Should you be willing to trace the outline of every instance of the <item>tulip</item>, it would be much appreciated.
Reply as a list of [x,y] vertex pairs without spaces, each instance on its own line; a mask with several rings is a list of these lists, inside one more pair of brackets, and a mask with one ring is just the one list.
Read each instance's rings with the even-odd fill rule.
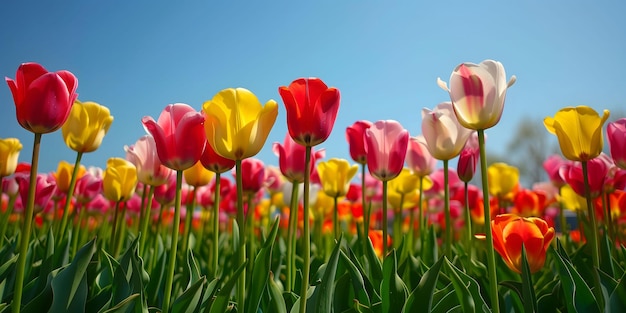
[[507,83],[506,76],[503,65],[499,62],[491,60],[486,60],[478,64],[470,63],[463,63],[457,66],[452,73],[450,79],[450,88],[448,89],[447,84],[438,78],[438,83],[444,90],[448,91],[453,105],[454,111],[459,121],[464,127],[475,130],[484,130],[495,126],[500,120],[503,110],[506,93],[507,89],[515,83],[516,77],[513,75]]
[[518,273],[522,273],[522,244],[526,251],[527,260],[531,273],[538,272],[544,266],[547,250],[555,235],[554,228],[548,226],[544,219],[531,217],[529,218],[522,217],[512,214],[503,214],[497,216],[491,223],[495,249],[502,257],[508,267],[512,270]]
[[432,156],[427,147],[427,144],[423,135],[419,135],[418,137],[410,137],[407,150],[406,161],[408,168],[412,170],[414,174],[420,177],[424,177],[429,175],[435,171],[437,164],[437,160]]
[[198,162],[191,167],[183,171],[183,175],[186,183],[191,186],[196,187],[207,185],[212,180],[214,176],[213,172],[205,168],[202,163],[198,161]]
[[[296,182],[300,183],[304,181],[305,165],[305,159],[306,147],[297,143],[288,135],[285,135],[284,144],[276,143],[273,144],[273,153],[279,157],[279,167],[281,172],[286,179],[291,182]],[[312,173],[315,169],[314,167],[317,160],[324,157],[325,153],[323,149],[316,151],[312,149],[311,153],[310,170]]]
[[89,171],[85,171],[85,173],[77,180],[75,188],[76,194],[76,198],[79,203],[86,204],[88,203],[98,195],[101,194],[103,188],[102,183],[102,178],[95,175]]
[[[34,206],[34,213],[36,214],[44,210],[56,189],[56,183],[52,180],[50,180],[46,174],[38,174],[36,177],[35,201]],[[30,181],[28,175],[24,174],[20,174],[15,176],[17,182],[19,186],[19,192],[22,203],[26,203],[28,198]]]
[[221,156],[215,152],[211,145],[207,143],[200,159],[200,161],[205,168],[217,174],[220,174],[230,170],[235,166],[235,161]]
[[[338,88],[328,87],[320,78],[300,78],[293,81],[288,87],[282,86],[278,89],[286,109],[288,131],[294,141],[306,147],[304,167],[305,171],[303,183],[304,187],[304,196],[303,211],[304,217],[303,238],[310,238],[310,233],[308,220],[309,212],[309,185],[311,177],[311,148],[325,141],[332,131],[339,107],[340,101],[340,94]],[[309,287],[310,255],[310,240],[304,240],[304,267],[301,292],[301,298],[306,300],[306,294]],[[306,301],[301,301],[300,312],[305,313],[306,309]]]
[[154,138],[150,135],[141,136],[134,145],[124,147],[126,154],[126,160],[130,161],[136,167],[137,171],[138,181],[146,185],[155,186],[159,186],[165,184],[173,171],[171,169],[163,165],[158,156],[156,143]]
[[556,135],[562,152],[566,159],[573,161],[588,161],[600,155],[603,147],[603,140],[602,129],[604,122],[609,118],[609,111],[604,109],[602,118],[593,108],[585,106],[580,106],[576,107],[569,107],[559,110],[554,117],[546,117],[544,120],[544,125],[549,132]]
[[214,96],[212,100],[206,101],[203,105],[203,111],[206,117],[205,130],[208,143],[219,156],[233,160],[242,160],[257,154],[264,144],[277,116],[278,110],[277,103],[273,100],[269,100],[263,107],[255,95],[247,89],[239,88],[235,89],[229,88],[221,91]]
[[81,102],[76,100],[73,105],[68,118],[62,127],[62,134],[67,146],[77,152],[83,153],[95,151],[100,146],[105,135],[108,131],[113,121],[113,119],[108,108],[97,103],[93,102]]
[[181,103],[167,105],[160,115],[158,121],[149,116],[142,117],[142,122],[147,132],[151,134],[155,141],[157,153],[162,164],[174,170],[181,171],[193,166],[200,158],[204,149],[205,139],[205,135],[202,130],[204,118],[201,113],[194,110],[191,106]]
[[560,168],[560,174],[564,181],[579,195],[585,197],[585,180],[588,181],[590,196],[593,200],[594,199],[602,195],[604,188],[606,178],[609,173],[609,168],[605,162],[605,161],[599,158],[595,158],[587,162],[588,169],[587,178],[584,177],[581,162],[573,162],[567,163]]
[[548,157],[543,163],[543,167],[552,183],[559,188],[565,184],[560,174],[560,168],[567,163],[560,155],[555,154]]
[[6,77],[5,79],[13,95],[18,123],[27,130],[39,134],[49,133],[60,129],[67,119],[73,104],[77,97],[76,91],[78,83],[77,79],[71,72],[63,70],[55,72],[49,72],[42,66],[36,63],[23,63],[18,68],[15,80]]
[[479,157],[479,149],[471,147],[466,147],[461,151],[457,165],[457,172],[460,179],[465,183],[469,183],[474,176],[476,169],[477,164]]
[[[408,132],[399,122],[392,120],[383,120],[375,122],[367,131],[365,137],[368,169],[371,175],[383,183],[383,213],[383,248],[386,253],[387,250],[387,182],[399,175],[403,168],[408,146],[409,136]],[[365,224],[370,225],[366,220]],[[365,216],[368,220],[368,215]]]
[[345,196],[348,192],[350,182],[358,170],[358,165],[351,165],[347,160],[342,159],[333,158],[324,162],[320,162],[317,167],[324,193],[328,196],[334,198],[333,223],[334,227],[335,239],[339,239],[338,207],[338,197]]
[[491,195],[499,199],[500,201],[505,200],[511,200],[514,195],[515,189],[519,184],[519,169],[513,166],[500,162],[490,165],[487,171],[488,173],[488,177],[489,191]]
[[3,176],[4,177],[12,175],[16,170],[18,162],[19,153],[23,148],[21,142],[16,138],[6,138],[4,139],[0,139],[0,182]]
[[472,131],[462,126],[454,113],[451,102],[445,102],[437,105],[432,111],[425,108],[422,111],[422,132],[425,139],[427,148],[433,157],[439,160],[450,160],[459,155],[466,143]]
[[607,125],[607,135],[611,156],[614,162],[618,167],[622,169],[626,169],[626,118],[622,118],[618,120]]
[[349,145],[349,149],[351,158],[356,162],[360,164],[367,164],[367,154],[365,148],[365,131],[371,127],[372,123],[366,120],[357,121],[346,129],[346,138]]
[[[71,180],[73,175],[72,174],[74,171],[74,164],[71,164],[65,161],[60,161],[57,168],[57,172],[52,174],[56,180],[57,188],[61,193],[67,193],[70,188]],[[85,166],[79,166],[77,175],[75,179],[77,180],[81,178],[86,172]]]
[[320,78],[300,78],[293,81],[288,87],[284,86],[279,87],[278,91],[285,105],[287,116],[287,123],[290,136],[298,143],[304,146],[315,146],[325,141],[329,136],[333,128],[339,107],[340,101],[340,93],[338,89],[333,87],[328,87]]
[[103,191],[104,195],[108,200],[117,202],[129,200],[134,193],[137,182],[137,172],[136,168],[132,163],[121,158],[110,158],[107,162],[107,166],[103,174]]

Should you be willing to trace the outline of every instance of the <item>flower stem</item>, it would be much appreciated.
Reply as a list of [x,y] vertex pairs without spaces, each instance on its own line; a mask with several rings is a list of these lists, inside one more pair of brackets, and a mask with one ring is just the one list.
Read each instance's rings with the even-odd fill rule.
[[338,210],[338,198],[336,195],[333,200],[334,200],[333,220],[334,224],[334,232],[335,240],[337,240],[339,239],[340,227],[339,229]]
[[588,213],[588,217],[590,221],[591,231],[589,232],[591,236],[590,241],[591,248],[592,252],[592,258],[594,268],[599,268],[599,261],[598,238],[597,234],[598,228],[595,216],[594,208],[592,202],[590,191],[589,181],[588,176],[588,166],[587,161],[581,161],[582,166],[584,182],[584,189]]
[[298,217],[298,198],[299,182],[292,182],[291,201],[290,206],[288,226],[287,245],[287,271],[286,292],[291,292],[295,283],[295,251],[296,233],[296,229]]
[[172,230],[171,243],[171,248],[169,252],[168,266],[167,269],[164,296],[162,308],[162,312],[166,313],[169,312],[170,301],[172,292],[173,282],[177,252],[177,247],[180,222],[181,193],[183,174],[183,170],[177,170],[176,184],[175,207]]
[[387,208],[387,185],[388,185],[386,180],[382,180],[382,221],[383,243],[383,254],[382,252],[383,257],[386,256],[388,248],[388,231]]
[[42,134],[35,133],[34,140],[31,163],[30,177],[28,197],[24,214],[24,218],[22,232],[20,242],[19,254],[16,266],[16,274],[12,309],[14,313],[19,313],[21,309],[21,301],[23,290],[23,286],[26,264],[26,260],[30,239],[33,216],[36,188],[36,182],[38,166],[39,151]]
[[[237,249],[237,268],[243,265],[246,261],[245,244],[245,218],[243,202],[243,193],[242,161],[240,160],[236,160],[236,177],[237,199],[237,221],[239,232],[239,246]],[[245,298],[245,290],[246,274],[244,273],[239,275],[238,279],[236,296],[237,294],[237,312],[245,312],[244,308]]]
[[469,203],[469,199],[468,182],[464,182],[464,199],[465,203],[464,214],[466,230],[466,233],[468,245],[467,247],[468,251],[468,255],[472,256],[472,251],[473,243],[472,245],[473,240],[472,223],[470,212]]
[[443,160],[444,185],[444,211],[446,227],[445,240],[445,254],[448,259],[452,260],[452,229],[453,227],[451,222],[450,209],[449,186],[449,175],[448,166],[449,160]]
[[303,256],[303,272],[301,293],[300,300],[300,313],[305,313],[306,311],[307,297],[306,297],[309,286],[310,258],[310,245],[309,212],[309,187],[311,171],[310,165],[311,161],[311,151],[312,147],[307,145],[305,149],[305,162],[304,166],[305,170],[304,176],[303,212]]
[[216,173],[215,182],[214,200],[213,207],[213,211],[211,215],[213,224],[212,227],[213,244],[212,247],[213,251],[212,256],[212,269],[214,277],[217,277],[218,270],[218,266],[219,240],[219,212],[221,181],[220,173]]
[[419,194],[419,198],[418,201],[419,201],[418,208],[418,227],[420,242],[420,251],[423,249],[424,245],[424,230],[425,228],[424,223],[425,217],[424,219],[423,206],[423,190],[424,176],[420,176]]
[[[74,192],[76,184],[78,174],[83,153],[78,151],[74,166],[69,187],[67,191],[65,204],[58,236],[58,242],[61,243],[66,233],[67,224],[68,220],[68,214],[70,207],[71,202]],[[73,236],[75,235],[75,232],[72,232]]]
[[498,293],[498,283],[496,271],[495,254],[493,240],[493,236],[491,228],[491,214],[489,198],[489,190],[487,178],[487,171],[485,147],[485,143],[484,130],[477,130],[478,134],[480,154],[481,173],[483,196],[487,198],[484,202],[484,207],[485,233],[487,245],[488,270],[489,284],[489,295],[490,295],[492,311],[496,313],[500,312]]
[[141,237],[140,242],[139,255],[143,256],[145,249],[146,241],[148,236],[147,231],[148,233],[148,227],[151,216],[152,208],[152,203],[155,187],[146,184],[144,188],[149,188],[148,195],[146,199],[146,204],[142,208],[140,224],[140,229]]
[[369,236],[369,217],[370,213],[369,209],[367,205],[366,196],[366,188],[365,181],[366,169],[366,165],[364,162],[361,166],[361,189],[363,220],[363,253],[368,250]]
[[182,247],[181,251],[183,252],[183,256],[187,255],[189,247],[189,237],[191,233],[192,224],[193,220],[193,214],[195,210],[197,187],[193,187],[191,194],[187,194],[190,199],[187,199],[186,212],[184,230],[182,241]]
[[[3,214],[0,220],[0,247],[1,249],[4,245],[4,241],[5,235],[7,229],[10,216],[13,212],[14,205],[17,198],[17,196],[9,196],[7,208],[6,210]],[[1,206],[1,200],[2,202],[1,192],[0,194],[0,208]]]

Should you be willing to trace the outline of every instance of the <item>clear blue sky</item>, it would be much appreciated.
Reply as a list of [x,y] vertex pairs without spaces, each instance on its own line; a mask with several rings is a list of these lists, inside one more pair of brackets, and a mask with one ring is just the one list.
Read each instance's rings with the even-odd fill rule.
[[[331,0],[325,1],[105,1],[12,1],[3,4],[0,14],[0,75],[13,78],[20,62],[36,61],[50,70],[68,69],[79,78],[78,94],[81,101],[95,101],[110,108],[115,120],[100,149],[84,156],[82,164],[103,167],[110,156],[124,157],[123,146],[132,144],[145,133],[140,120],[146,114],[156,118],[168,103],[184,102],[200,110],[202,103],[224,88],[243,87],[251,90],[264,102],[272,98],[279,102],[279,116],[265,146],[257,156],[267,164],[278,164],[270,148],[273,142],[282,142],[287,129],[285,110],[276,88],[300,77],[316,76],[341,90],[341,105],[332,136],[320,146],[326,148],[328,156],[350,159],[344,129],[357,120],[396,119],[413,135],[421,133],[421,109],[449,100],[448,94],[436,85],[437,76],[447,81],[451,72],[458,63],[496,59],[504,64],[508,77],[515,74],[519,81],[509,90],[502,121],[488,132],[488,149],[502,153],[520,119],[525,116],[540,120],[565,106],[585,104],[597,109],[624,110],[626,103],[623,91],[626,86],[626,6],[623,1],[425,1],[382,1]],[[25,145],[19,160],[30,161],[33,136],[17,124],[13,101],[8,86],[0,87],[0,138],[17,137]],[[65,146],[59,132],[42,136],[40,172],[54,171],[61,160],[74,161],[76,154]]]

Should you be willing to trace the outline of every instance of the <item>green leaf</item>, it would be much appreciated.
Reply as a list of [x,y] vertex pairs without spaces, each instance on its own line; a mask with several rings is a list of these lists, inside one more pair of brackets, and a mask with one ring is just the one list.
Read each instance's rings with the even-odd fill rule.
[[87,296],[87,291],[86,270],[89,263],[96,251],[95,238],[81,248],[77,253],[73,261],[67,267],[60,271],[58,275],[51,280],[52,290],[54,295],[52,305],[50,309],[51,312],[84,312]]
[[228,304],[230,295],[237,282],[238,278],[242,273],[245,269],[248,262],[249,261],[245,261],[233,274],[230,278],[228,282],[227,281],[221,290],[220,290],[211,304],[209,313],[222,313],[226,311]]
[[348,258],[343,251],[340,251],[341,260],[342,260],[346,268],[353,286],[354,292],[358,301],[363,304],[369,307],[371,303],[370,304],[370,299],[366,288],[364,279],[359,270],[353,262]]
[[430,312],[432,308],[433,297],[438,279],[440,270],[443,263],[443,258],[440,258],[422,277],[419,283],[409,296],[401,312]]
[[537,301],[531,276],[529,264],[528,265],[526,250],[524,244],[522,244],[522,298],[525,312],[537,312]]
[[382,308],[382,313],[400,312],[405,303],[407,296],[407,289],[405,285],[397,274],[396,250],[394,248],[385,258],[383,264],[383,280],[381,286]]
[[383,279],[382,265],[379,258],[376,253],[373,247],[371,240],[368,238],[366,238],[367,242],[365,254],[365,259],[367,263],[366,265],[369,270],[366,276],[368,277],[377,290],[378,290]]
[[172,313],[179,313],[186,312],[190,313],[195,312],[200,306],[204,291],[204,287],[206,284],[206,278],[203,276],[197,281],[193,284],[180,296],[175,300],[172,306]]
[[433,299],[435,304],[430,312],[433,313],[443,313],[452,311],[454,307],[459,307],[459,302],[456,295],[456,292],[452,283],[450,283],[443,289],[439,290],[434,294]]
[[138,299],[140,295],[138,294],[133,294],[119,302],[117,305],[103,312],[104,313],[124,313],[128,311],[134,304],[134,302]]
[[471,277],[466,274],[455,266],[446,258],[444,262],[447,270],[447,274],[449,275],[459,302],[464,313],[465,312],[475,312],[477,311],[488,312],[489,308],[482,297],[479,284]]
[[286,305],[280,288],[275,281],[272,272],[270,275],[268,287],[270,298],[269,308],[268,312],[283,313],[287,313]]
[[[565,297],[565,302],[569,312],[600,312],[595,296],[589,286],[572,265],[570,261],[565,259],[559,251],[554,253],[559,276],[561,277],[561,282]],[[557,249],[558,249],[564,252],[557,238]]]
[[331,312],[333,302],[335,287],[335,279],[339,257],[340,248],[343,234],[341,235],[336,243],[334,248],[326,265],[323,270],[323,275],[321,279],[321,283],[317,285],[313,294],[307,301],[307,312]]
[[609,297],[608,305],[607,307],[607,311],[614,312],[626,312],[626,273],[620,278],[619,283],[611,293]]
[[252,273],[251,284],[255,288],[248,288],[249,293],[246,299],[246,312],[251,313],[257,312],[264,292],[266,288],[270,274],[271,268],[271,260],[273,247],[279,226],[279,218],[277,217],[272,226],[268,237],[263,244],[262,247],[256,256],[253,266]]
[[437,238],[435,230],[431,224],[426,231],[426,240],[424,240],[424,245],[421,251],[421,259],[427,266],[431,266],[433,264],[439,259],[438,250]]

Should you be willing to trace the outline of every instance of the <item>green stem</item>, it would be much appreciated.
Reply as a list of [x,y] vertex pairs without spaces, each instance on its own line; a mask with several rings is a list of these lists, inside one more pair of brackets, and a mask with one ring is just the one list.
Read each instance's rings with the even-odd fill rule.
[[299,182],[292,182],[292,189],[290,203],[289,219],[288,223],[287,246],[287,269],[286,292],[291,292],[295,283],[295,253],[296,231],[298,217],[298,200]]
[[155,187],[149,185],[145,185],[145,188],[149,188],[148,194],[145,205],[142,210],[142,215],[140,219],[140,232],[141,234],[139,250],[139,255],[142,256],[144,255],[146,242],[147,242],[148,234],[147,235],[149,222],[152,216],[152,204]]
[[[239,246],[237,249],[238,262],[236,267],[238,268],[246,262],[245,243],[245,218],[243,202],[242,167],[242,160],[236,160],[236,177],[237,199],[237,221],[239,232]],[[238,279],[236,296],[237,294],[237,311],[245,312],[244,308],[245,302],[245,290],[246,276],[245,273],[239,275]]]
[[162,219],[164,210],[165,210],[166,204],[162,203],[160,203],[158,218],[155,228],[154,236],[153,241],[153,250],[149,270],[150,268],[150,272],[152,272],[156,266],[158,259],[158,253],[159,241],[158,239],[160,235],[163,221]]
[[195,206],[196,202],[195,203],[197,189],[194,185],[190,195],[191,199],[187,199],[188,202],[186,206],[186,214],[185,219],[184,232],[182,240],[182,246],[181,251],[183,256],[187,255],[189,247],[189,240],[193,219],[193,214],[195,210]]
[[451,222],[450,209],[449,186],[449,177],[448,166],[449,160],[443,160],[444,185],[444,211],[446,228],[445,239],[445,254],[448,259],[452,260],[452,234],[453,226]]
[[419,198],[418,201],[419,201],[418,208],[418,226],[419,230],[420,246],[420,252],[424,245],[424,230],[425,228],[424,223],[423,202],[423,190],[424,176],[420,176],[419,194]]
[[143,221],[146,214],[146,207],[147,201],[146,203],[148,193],[150,186],[146,184],[144,184],[141,196],[141,202],[139,214],[139,220],[137,224],[137,228],[136,231],[138,235],[142,230],[142,225]]
[[386,180],[382,181],[382,221],[383,243],[383,257],[386,256],[388,248],[388,231],[387,208],[387,185],[388,185]]
[[304,166],[305,168],[304,179],[303,210],[303,263],[303,272],[301,293],[300,300],[300,313],[306,313],[307,293],[309,286],[310,258],[310,245],[309,212],[309,189],[311,170],[310,166],[311,160],[311,153],[312,147],[307,145],[305,149],[305,162]]
[[464,199],[465,203],[464,214],[466,230],[466,235],[468,244],[467,247],[468,251],[468,255],[472,255],[473,240],[472,223],[469,204],[469,199],[468,182],[464,182]]
[[116,258],[118,257],[122,247],[123,247],[126,236],[127,229],[126,218],[127,208],[127,204],[126,201],[122,207],[121,206],[121,211],[118,218],[119,218],[119,229],[115,235],[116,235],[116,237],[114,249],[114,255]]
[[402,235],[402,218],[403,204],[405,195],[402,193],[400,196],[400,203],[399,208],[395,208],[394,213],[393,236],[392,235],[393,241],[393,247],[397,249],[400,247],[401,240],[399,239],[403,239],[401,235]]
[[36,133],[34,135],[34,140],[31,165],[28,197],[24,214],[24,220],[20,242],[19,254],[16,266],[16,274],[12,309],[14,313],[19,313],[21,309],[21,305],[25,272],[26,264],[26,260],[30,238],[32,225],[36,188],[36,184],[38,165],[39,151],[42,134]]
[[[361,185],[362,201],[363,221],[364,219],[363,226],[363,234],[365,239],[364,242],[366,244],[369,237],[369,231],[370,213],[369,209],[367,205],[366,194],[366,186],[365,182],[366,172],[366,165],[365,163],[361,165]],[[367,251],[367,246],[364,246],[364,251]]]
[[[561,233],[564,238],[563,242],[565,246],[566,248],[569,240],[568,237],[569,237],[568,228],[564,211],[564,205],[562,201],[559,201],[559,214],[561,230]],[[560,199],[562,187],[559,187],[558,190],[559,197]]]
[[118,216],[119,206],[120,204],[118,200],[115,205],[113,213],[114,213],[112,224],[112,229],[110,234],[109,243],[109,248],[115,259],[117,257],[114,253],[115,248],[116,244],[116,236],[118,224]]
[[339,226],[338,213],[338,198],[336,195],[333,200],[334,200],[333,220],[334,232],[335,240],[338,240],[339,238],[340,230]]
[[[80,231],[82,228],[82,224],[86,214],[86,207],[80,205],[80,211],[78,216],[78,220],[75,227],[72,228],[72,238],[71,236],[72,242],[72,256],[71,260],[76,255],[78,244],[79,239]],[[79,206],[75,206],[75,210],[79,208]]]
[[489,191],[487,175],[487,171],[485,147],[485,143],[484,130],[478,130],[479,144],[480,154],[481,174],[483,194],[486,198],[484,202],[484,208],[485,232],[487,247],[488,268],[489,286],[489,292],[491,301],[492,311],[495,313],[499,313],[500,309],[499,305],[498,290],[498,281],[496,272],[495,253],[493,241],[493,236],[491,228],[491,212],[489,198]]
[[218,270],[218,266],[219,240],[219,213],[221,181],[220,173],[216,173],[215,182],[214,201],[213,206],[213,210],[211,215],[213,224],[212,226],[213,230],[212,232],[213,240],[212,251],[213,249],[212,258],[212,269],[214,277],[217,277]]
[[180,221],[181,194],[183,174],[183,170],[177,170],[176,184],[175,207],[171,239],[171,248],[169,252],[168,267],[167,267],[165,287],[162,311],[165,313],[169,312],[170,301],[172,292],[176,258],[177,254],[177,249]]
[[[2,248],[4,244],[6,231],[8,226],[8,223],[10,216],[13,212],[14,205],[17,198],[16,196],[10,196],[6,211],[3,213],[1,222],[0,227],[0,248]],[[0,196],[0,207],[1,205],[1,194]]]
[[68,220],[68,214],[73,196],[76,184],[78,174],[83,153],[78,151],[74,166],[72,175],[66,197],[65,206],[64,206],[62,218],[57,241],[61,243],[66,233],[67,224]]
[[585,195],[587,206],[588,216],[590,221],[591,227],[590,236],[591,234],[590,242],[592,253],[592,258],[594,268],[599,268],[599,261],[598,238],[597,234],[598,228],[593,206],[590,192],[590,188],[588,178],[588,166],[587,161],[581,161],[583,173]]
[[602,204],[604,208],[604,214],[606,217],[605,229],[608,231],[609,238],[614,241],[615,240],[614,233],[612,225],[613,225],[611,208],[610,203],[609,194],[605,192],[603,192],[601,196],[602,196]]

